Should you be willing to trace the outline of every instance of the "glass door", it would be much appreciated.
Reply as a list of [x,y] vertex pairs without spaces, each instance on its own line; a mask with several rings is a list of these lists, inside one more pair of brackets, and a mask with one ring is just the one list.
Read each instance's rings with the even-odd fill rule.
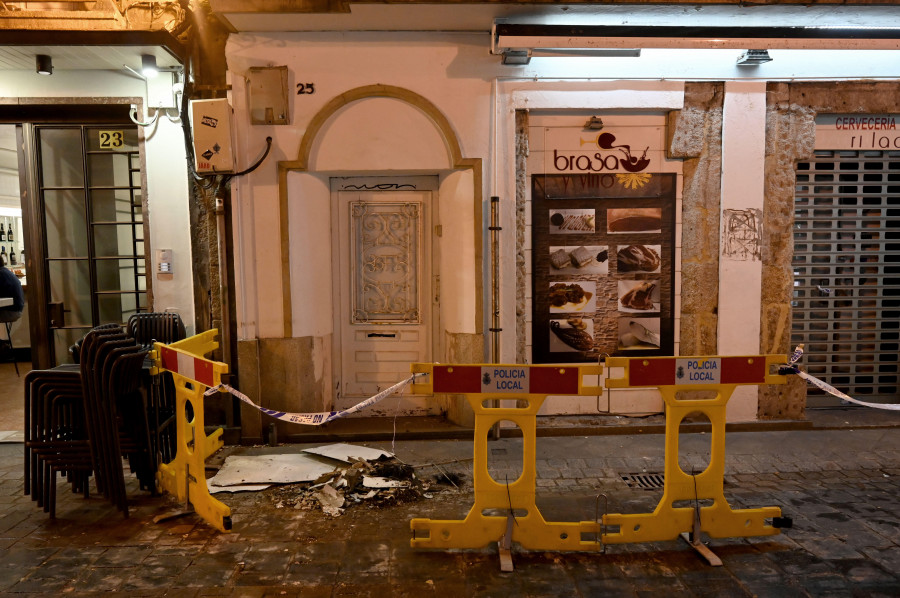
[[70,362],[69,347],[92,327],[102,323],[125,323],[131,314],[147,309],[147,288],[145,234],[138,132],[134,125],[35,125],[33,131],[36,161],[36,214],[42,219],[43,239],[43,272],[49,352],[53,364]]

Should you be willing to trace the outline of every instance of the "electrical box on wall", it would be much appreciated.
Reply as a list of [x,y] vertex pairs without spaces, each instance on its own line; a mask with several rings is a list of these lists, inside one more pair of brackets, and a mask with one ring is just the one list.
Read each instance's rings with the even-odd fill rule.
[[228,99],[191,100],[191,120],[195,159],[195,168],[198,173],[217,173],[232,172],[234,168],[231,129],[232,110],[227,100]]
[[279,66],[275,67],[251,67],[247,73],[248,82],[251,123],[255,125],[261,124],[278,125],[289,124],[289,114],[288,71],[287,66]]

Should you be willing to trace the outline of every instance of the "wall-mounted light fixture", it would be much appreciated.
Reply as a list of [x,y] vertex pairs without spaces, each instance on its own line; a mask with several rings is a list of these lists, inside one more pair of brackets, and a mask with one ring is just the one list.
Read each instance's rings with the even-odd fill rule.
[[521,66],[528,65],[531,59],[532,54],[530,50],[518,50],[510,49],[502,52],[502,63],[505,65]]
[[36,73],[43,75],[52,75],[53,69],[52,62],[52,58],[48,55],[36,55]]
[[765,49],[750,49],[741,54],[736,64],[740,66],[754,66],[768,62],[773,60]]
[[157,64],[155,56],[145,54],[141,56],[141,71],[144,77],[151,78],[156,77],[159,72],[159,68]]
[[604,124],[602,120],[599,116],[591,116],[586,123],[583,130],[601,130],[604,128]]

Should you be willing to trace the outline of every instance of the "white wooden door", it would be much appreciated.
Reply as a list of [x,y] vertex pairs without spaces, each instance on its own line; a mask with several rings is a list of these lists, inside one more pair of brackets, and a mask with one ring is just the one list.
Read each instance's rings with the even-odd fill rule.
[[[432,251],[431,247],[432,205],[430,191],[339,191],[337,195],[337,272],[339,301],[336,306],[336,339],[340,346],[335,356],[341,362],[334,367],[339,377],[335,408],[346,408],[409,376],[411,363],[431,361]],[[431,412],[436,408],[423,397],[413,397],[408,390],[398,399],[387,399],[382,404],[393,410],[402,405],[403,414]]]

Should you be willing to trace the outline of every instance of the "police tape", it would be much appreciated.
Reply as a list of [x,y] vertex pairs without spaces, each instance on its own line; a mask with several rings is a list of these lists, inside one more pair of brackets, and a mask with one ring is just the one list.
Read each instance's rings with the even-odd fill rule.
[[424,373],[417,373],[402,381],[345,410],[314,413],[292,413],[268,409],[255,404],[251,399],[239,391],[225,384],[221,384],[215,387],[210,387],[203,395],[210,396],[220,392],[231,394],[243,402],[280,421],[305,425],[321,425],[357,412],[377,403],[387,397],[402,390],[414,381],[417,376],[424,376]]
[[781,367],[778,373],[787,374],[795,374],[824,391],[832,395],[852,403],[872,408],[887,410],[896,410],[900,411],[900,404],[891,404],[871,403],[858,400],[849,396],[823,381],[802,371],[795,364],[799,361],[803,354],[803,344],[796,347],[789,361],[789,364]]

